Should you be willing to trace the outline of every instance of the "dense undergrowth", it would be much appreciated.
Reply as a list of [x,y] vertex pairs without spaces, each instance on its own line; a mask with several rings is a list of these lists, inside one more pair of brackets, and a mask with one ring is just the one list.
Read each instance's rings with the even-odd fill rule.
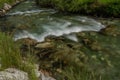
[[29,56],[30,57],[26,56],[25,58],[25,55],[23,59],[23,55],[22,57],[21,52],[19,48],[19,44],[17,44],[13,41],[11,37],[6,35],[5,34],[0,32],[0,63],[1,65],[0,69],[2,70],[8,68],[14,68],[22,70],[28,73],[29,77],[30,80],[37,80],[34,69],[35,69],[34,63],[35,65],[33,58]]
[[106,17],[120,17],[120,1],[118,0],[36,0],[37,4],[41,6],[39,7],[50,7],[56,9],[60,11],[73,13],[82,14],[92,15]]

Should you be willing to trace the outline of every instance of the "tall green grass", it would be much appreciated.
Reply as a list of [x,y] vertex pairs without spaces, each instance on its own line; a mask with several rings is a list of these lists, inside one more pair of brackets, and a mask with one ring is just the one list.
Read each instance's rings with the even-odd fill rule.
[[102,77],[101,76],[96,74],[95,72],[89,71],[88,70],[84,68],[84,69],[79,68],[81,67],[75,66],[68,66],[70,67],[66,67],[62,73],[66,78],[66,80],[102,80]]
[[19,45],[14,43],[14,42],[11,37],[12,36],[8,36],[3,33],[0,32],[0,60],[1,68],[2,70],[8,68],[16,68],[24,71],[28,73],[30,80],[37,80],[37,78],[35,74],[35,70],[34,72],[35,67],[34,64],[33,59],[30,55],[27,57],[23,59],[22,55],[21,57],[21,52],[19,48]]

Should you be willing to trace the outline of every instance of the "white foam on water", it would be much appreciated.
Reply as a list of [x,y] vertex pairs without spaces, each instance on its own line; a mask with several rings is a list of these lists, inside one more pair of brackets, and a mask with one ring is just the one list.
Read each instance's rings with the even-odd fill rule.
[[23,11],[25,12],[19,11],[12,13],[6,14],[10,16],[16,15],[19,15],[30,14],[43,12],[45,10],[33,10],[29,11]]
[[37,10],[24,11],[18,11],[11,13],[5,14],[9,16],[20,15],[30,15],[37,14],[43,12],[48,12],[55,13],[57,11],[50,9],[46,10],[39,9]]
[[58,20],[60,21],[55,20],[54,22],[54,20],[47,23],[40,27],[42,27],[44,31],[44,32],[40,34],[39,34],[35,32],[31,32],[23,30],[22,32],[15,34],[15,35],[14,39],[17,40],[23,38],[28,38],[28,37],[36,40],[40,42],[44,41],[45,37],[49,36],[50,35],[59,36],[66,35],[68,36],[66,36],[67,38],[72,40],[74,41],[78,41],[76,36],[75,34],[73,35],[67,35],[69,34],[76,32],[87,31],[99,31],[100,29],[104,27],[104,25],[102,25],[102,24],[98,22],[93,19],[81,17],[76,17],[78,18],[74,20],[78,20],[76,21],[81,22],[77,24],[77,25],[67,20],[61,19]]
[[65,37],[73,41],[78,42],[78,39],[76,35],[74,34],[68,34],[70,35],[65,35]]

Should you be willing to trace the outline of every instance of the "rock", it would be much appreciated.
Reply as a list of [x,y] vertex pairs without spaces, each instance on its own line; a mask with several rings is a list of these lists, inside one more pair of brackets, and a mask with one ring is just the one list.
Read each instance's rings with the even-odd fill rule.
[[27,73],[14,68],[10,68],[6,69],[4,71],[0,71],[0,80],[30,80],[28,78],[28,74]]
[[105,35],[116,36],[120,35],[118,31],[117,30],[117,26],[113,25],[108,25],[108,26],[100,31],[100,33],[104,34]]
[[4,9],[1,9],[0,12],[0,16],[4,16],[6,12]]
[[53,48],[54,46],[52,42],[43,42],[38,44],[34,47],[37,48]]
[[1,10],[0,12],[0,16],[2,16],[3,12]]
[[24,39],[20,39],[16,41],[24,45],[28,46],[32,46],[36,44],[37,44],[37,40],[36,40],[29,38],[22,38]]
[[2,11],[3,13],[7,13],[6,12],[3,8]]
[[55,79],[49,75],[49,73],[45,71],[41,70],[40,73],[40,80],[57,80]]
[[50,76],[50,73],[46,71],[41,69],[39,72],[39,65],[37,64],[35,65],[36,69],[35,67],[35,73],[38,79],[41,80],[57,80],[55,79],[54,78]]
[[3,9],[7,11],[11,9],[12,7],[12,6],[6,3],[4,3],[4,5]]
[[16,4],[20,3],[20,1],[16,0]]

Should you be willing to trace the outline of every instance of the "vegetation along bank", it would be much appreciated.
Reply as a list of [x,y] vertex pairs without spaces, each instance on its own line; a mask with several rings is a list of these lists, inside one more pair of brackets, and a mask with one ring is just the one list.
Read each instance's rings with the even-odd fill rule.
[[59,10],[61,13],[61,11],[66,12],[81,14],[88,15],[96,16],[109,17],[120,17],[120,0],[36,0],[37,4],[41,7],[49,7]]

